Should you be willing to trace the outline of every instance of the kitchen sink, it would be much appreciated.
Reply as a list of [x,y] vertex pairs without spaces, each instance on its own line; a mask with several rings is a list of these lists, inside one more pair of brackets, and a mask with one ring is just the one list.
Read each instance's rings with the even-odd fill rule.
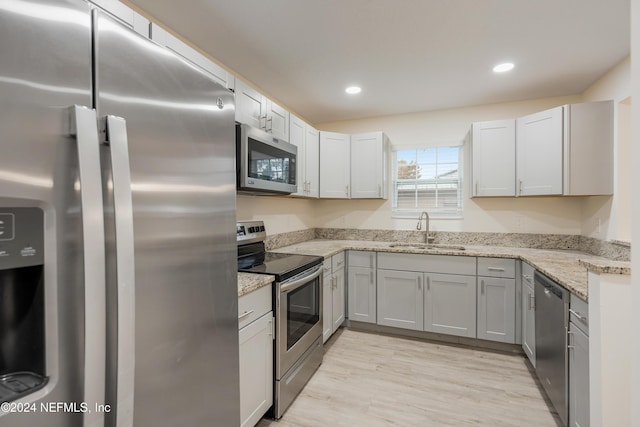
[[415,243],[393,243],[388,246],[394,248],[409,248],[429,250],[430,249],[436,249],[449,250],[462,251],[466,250],[464,246],[454,245],[435,244]]

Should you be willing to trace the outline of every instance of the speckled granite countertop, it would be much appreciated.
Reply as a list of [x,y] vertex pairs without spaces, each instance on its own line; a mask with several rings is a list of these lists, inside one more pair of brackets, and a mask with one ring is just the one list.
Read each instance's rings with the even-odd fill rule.
[[274,282],[275,278],[274,276],[261,274],[254,274],[248,273],[238,272],[238,297],[240,297],[256,290],[264,286],[266,286]]
[[572,293],[583,299],[588,301],[588,291],[587,278],[589,269],[600,273],[617,274],[630,274],[630,263],[615,261],[579,252],[560,250],[549,250],[522,248],[491,246],[466,246],[464,251],[443,248],[433,249],[419,249],[412,247],[390,247],[395,242],[364,241],[354,240],[313,240],[277,249],[273,252],[296,253],[328,257],[345,250],[360,250],[382,252],[426,254],[485,257],[511,258],[523,260],[559,283]]

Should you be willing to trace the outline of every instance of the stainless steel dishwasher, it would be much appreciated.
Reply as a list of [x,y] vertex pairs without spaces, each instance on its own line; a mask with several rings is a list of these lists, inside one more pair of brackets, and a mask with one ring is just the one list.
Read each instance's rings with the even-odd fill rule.
[[536,308],[535,323],[536,363],[536,374],[564,425],[568,424],[568,374],[567,339],[568,317],[569,295],[568,291],[540,272],[535,271],[534,275]]

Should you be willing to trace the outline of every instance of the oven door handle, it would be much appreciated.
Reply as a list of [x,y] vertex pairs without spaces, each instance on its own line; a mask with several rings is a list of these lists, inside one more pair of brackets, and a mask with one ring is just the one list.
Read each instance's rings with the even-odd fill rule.
[[322,274],[322,263],[316,267],[315,271],[311,274],[286,284],[281,284],[280,289],[280,293],[286,293],[294,290],[306,284],[310,281],[318,277]]

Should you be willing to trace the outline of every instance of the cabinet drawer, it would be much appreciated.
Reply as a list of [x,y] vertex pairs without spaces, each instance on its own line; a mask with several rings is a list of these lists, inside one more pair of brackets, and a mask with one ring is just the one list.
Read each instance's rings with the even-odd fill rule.
[[588,303],[584,301],[575,295],[571,294],[570,299],[570,321],[574,323],[584,332],[588,335],[589,321],[588,307]]
[[439,273],[445,274],[476,275],[476,258],[465,256],[431,255],[411,254],[386,253],[379,253],[377,261],[379,269]]
[[348,254],[348,265],[351,267],[356,267],[375,268],[375,263],[376,253],[368,251],[355,251],[351,250]]
[[238,315],[239,329],[240,329],[272,310],[272,285],[268,285],[248,294],[241,296],[238,301]]
[[515,278],[515,265],[516,261],[514,259],[496,258],[487,258],[479,257],[477,265],[477,275],[485,277],[510,278]]
[[344,251],[337,254],[333,255],[331,259],[332,263],[332,268],[333,272],[337,272],[336,271],[345,267],[345,253]]

